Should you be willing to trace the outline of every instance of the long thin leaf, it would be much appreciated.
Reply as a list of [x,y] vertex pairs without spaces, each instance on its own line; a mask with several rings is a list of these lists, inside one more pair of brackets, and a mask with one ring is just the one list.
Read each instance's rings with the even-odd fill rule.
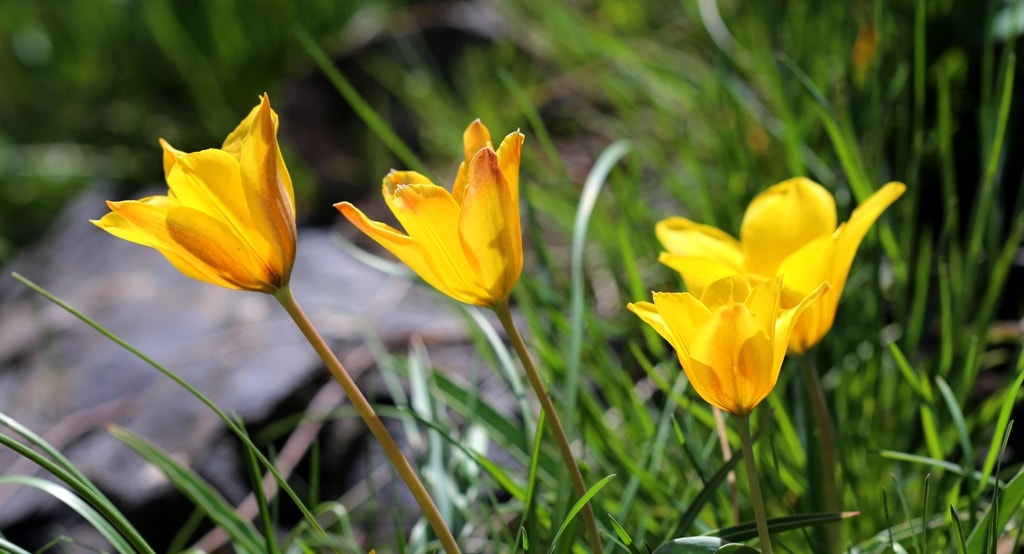
[[202,509],[213,522],[229,536],[237,548],[244,552],[265,552],[263,540],[250,522],[238,516],[233,507],[223,496],[192,470],[179,464],[171,457],[149,442],[121,427],[113,426],[109,429],[112,435],[137,453],[164,474],[177,490],[186,496],[198,507]]

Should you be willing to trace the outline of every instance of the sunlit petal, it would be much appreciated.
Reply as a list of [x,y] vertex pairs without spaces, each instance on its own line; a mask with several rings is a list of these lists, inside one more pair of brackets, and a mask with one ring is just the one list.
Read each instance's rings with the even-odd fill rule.
[[746,270],[740,243],[733,237],[714,227],[697,223],[682,217],[671,217],[658,222],[655,227],[655,235],[669,254],[688,257],[700,257],[714,260],[738,273]]
[[700,257],[675,255],[663,252],[659,256],[659,262],[679,272],[684,281],[687,291],[695,295],[700,296],[708,285],[718,280],[738,273],[735,268],[718,260]]
[[471,162],[466,190],[459,218],[459,233],[462,249],[485,291],[485,298],[496,299],[500,302],[506,301],[519,278],[523,262],[523,257],[518,204],[513,198],[501,171],[497,154],[488,147],[479,151]]
[[831,234],[836,228],[836,209],[833,197],[824,187],[805,178],[799,177],[778,183],[756,196],[748,207],[742,223],[740,237],[744,258],[750,271],[763,275],[775,275],[778,267],[787,256],[818,237]]
[[463,135],[463,160],[460,164],[452,190],[452,195],[457,204],[462,204],[469,177],[470,163],[477,152],[486,147],[493,148],[489,131],[477,118],[468,126]]

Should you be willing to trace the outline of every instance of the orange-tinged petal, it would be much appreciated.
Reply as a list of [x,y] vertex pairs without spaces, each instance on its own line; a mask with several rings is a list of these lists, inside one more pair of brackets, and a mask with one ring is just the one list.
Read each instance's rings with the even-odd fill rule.
[[[828,309],[824,304],[832,292],[830,283],[821,283],[816,289],[804,297],[792,308],[781,310],[775,322],[775,358],[781,363],[787,351],[796,354],[801,354],[818,342],[825,333],[829,330],[835,310],[834,305],[829,315],[828,326],[823,328],[814,328],[816,321],[823,317],[819,311]],[[806,318],[810,318],[808,323],[809,329],[800,329]]]
[[178,159],[186,154],[185,152],[178,150],[171,146],[168,142],[161,138],[159,142],[163,152],[163,158],[162,156],[165,178],[170,174],[171,170],[176,163]]
[[786,257],[814,239],[832,233],[836,226],[836,212],[834,198],[824,187],[805,178],[799,177],[784,181],[757,195],[748,207],[741,226],[740,240],[746,265],[752,272],[767,276],[776,274],[778,267]]
[[720,279],[737,274],[735,268],[714,259],[699,257],[675,255],[663,251],[659,256],[659,262],[679,272],[684,281],[687,291],[697,296],[701,295],[707,286]]
[[166,224],[168,212],[173,208],[180,206],[180,203],[165,196],[153,196],[136,201],[106,202],[111,211],[98,220],[91,220],[94,224],[118,238],[156,249],[177,269],[188,277],[230,288],[236,288],[234,284],[221,277],[218,271],[199,259],[171,237]]
[[770,393],[776,383],[780,366],[774,365],[771,341],[767,331],[742,303],[723,306],[714,310],[706,322],[698,328],[690,344],[690,366],[687,370],[687,374],[695,390],[707,401],[734,415],[746,415]]
[[504,138],[497,151],[501,172],[508,184],[512,199],[518,202],[519,194],[519,172],[521,157],[522,146],[526,136],[518,130],[509,134]]
[[405,184],[396,186],[391,195],[385,195],[385,200],[409,237],[422,247],[438,279],[443,280],[445,287],[439,287],[441,291],[464,302],[478,304],[480,297],[484,296],[473,269],[464,253],[459,235],[458,224],[460,217],[460,209],[446,189],[432,184]]
[[280,286],[279,276],[271,271],[267,266],[230,227],[221,220],[191,207],[180,206],[172,208],[168,211],[166,222],[168,233],[182,248],[201,262],[215,271],[231,288],[271,293]]
[[745,264],[740,243],[730,235],[714,227],[697,223],[682,217],[671,217],[656,223],[655,232],[658,239],[669,254],[688,257],[701,257],[714,260],[724,267],[730,268],[733,273],[745,273]]
[[365,234],[394,255],[428,283],[448,295],[461,284],[449,282],[450,276],[437,270],[430,253],[419,243],[400,231],[384,223],[371,220],[363,212],[353,205],[347,202],[333,204],[352,224]]
[[519,278],[523,263],[523,256],[518,204],[517,198],[513,198],[500,168],[497,154],[489,148],[480,149],[471,162],[458,225],[462,250],[482,285],[481,293],[486,294],[486,305],[492,306],[506,302]]
[[477,118],[468,126],[463,135],[463,160],[460,164],[452,190],[453,197],[458,205],[462,204],[468,180],[469,168],[470,163],[477,152],[486,147],[493,148],[489,131]]
[[297,237],[292,186],[290,178],[282,160],[276,137],[276,127],[268,96],[264,95],[253,117],[249,132],[242,141],[238,160],[246,203],[256,233],[269,242],[269,250],[264,254],[272,272],[284,283],[288,282],[294,260]]

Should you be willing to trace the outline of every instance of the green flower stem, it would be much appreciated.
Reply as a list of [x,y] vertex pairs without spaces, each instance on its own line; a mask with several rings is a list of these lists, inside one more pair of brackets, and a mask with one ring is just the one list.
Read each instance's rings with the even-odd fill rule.
[[[810,355],[805,354],[799,364],[818,433],[818,442],[820,450],[822,507],[824,512],[835,513],[840,512],[840,504],[836,473],[837,462],[834,429],[822,386],[817,370]],[[841,527],[833,524],[825,526],[831,552],[841,552]]]
[[[530,383],[538,398],[569,474],[576,495],[581,498],[586,494],[587,488],[572,451],[566,434],[549,395],[520,334],[514,323],[511,312],[506,304],[493,308],[521,361]],[[603,554],[603,549],[595,515],[591,503],[589,502],[583,506],[582,515],[592,554]]]
[[413,495],[440,541],[445,552],[449,554],[460,554],[460,550],[451,532],[423,484],[389,432],[383,424],[376,412],[321,336],[296,301],[289,287],[283,287],[273,294],[297,325],[341,387],[381,446],[391,462]]
[[742,450],[750,487],[757,529],[760,542],[760,547],[763,554],[772,554],[772,549],[763,500],[761,493],[751,437],[749,422],[749,415],[737,417]]

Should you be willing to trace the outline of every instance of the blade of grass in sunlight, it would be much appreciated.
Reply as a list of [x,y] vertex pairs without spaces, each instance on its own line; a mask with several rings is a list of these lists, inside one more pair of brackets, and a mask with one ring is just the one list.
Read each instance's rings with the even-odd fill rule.
[[[913,526],[914,517],[909,507],[909,503],[903,490],[903,487],[900,481],[895,475],[890,475],[891,479],[894,485],[895,492],[907,522],[908,526]],[[926,552],[923,542],[921,538],[924,533],[911,528],[912,536],[919,552]],[[922,527],[926,523],[922,521],[921,523]]]
[[958,514],[954,506],[950,505],[949,510],[952,523],[951,525],[953,532],[955,546],[956,545],[958,554],[967,554],[968,548],[962,524]]
[[[119,534],[124,537],[132,549],[147,554],[156,554],[153,550],[120,510],[87,479],[77,470],[69,471],[63,467],[61,463],[57,463],[4,434],[0,434],[0,443],[43,469],[48,473],[66,484],[114,526]],[[48,445],[45,449],[52,450]]]
[[301,513],[313,532],[322,535],[327,535],[313,515],[302,502],[274,465],[252,442],[244,431],[239,428],[232,419],[204,395],[187,382],[117,336],[108,330],[30,280],[17,273],[12,273],[13,277],[20,282],[95,330],[105,337],[146,363],[187,391],[199,400],[218,416],[225,424],[243,443],[246,448],[250,449],[264,467],[272,474],[281,490],[287,494]]
[[235,547],[244,552],[261,552],[266,551],[264,542],[249,522],[241,518],[236,514],[232,505],[225,500],[223,496],[194,472],[180,464],[151,443],[121,427],[111,426],[110,430],[111,434],[159,470],[175,487],[198,507],[204,510],[208,517],[227,533]]
[[977,504],[983,487],[978,486],[974,478],[974,465],[975,459],[969,431],[961,408],[951,388],[941,376],[935,376],[935,383],[949,411],[961,448],[964,462],[970,470],[967,474],[968,479],[966,484],[970,501],[969,506],[971,514],[977,513]]
[[999,445],[1008,431],[1011,424],[1010,417],[1017,400],[1018,394],[1024,384],[1024,350],[1018,357],[1015,369],[1017,375],[1014,381],[1010,386],[1003,389],[1000,394],[1004,395],[996,422],[992,432],[992,439],[989,443],[985,459],[983,463],[979,482],[987,483],[1000,455]]
[[[835,523],[847,519],[859,516],[861,512],[841,512],[839,513],[815,513],[769,518],[768,523],[770,530],[774,534],[792,530]],[[755,538],[757,534],[755,524],[751,522],[714,531],[709,534],[732,541],[743,541]]]
[[408,170],[424,171],[427,167],[411,149],[392,131],[390,126],[384,121],[334,65],[326,53],[307,31],[300,25],[296,24],[293,30],[295,36],[299,43],[307,52],[314,62],[352,109],[362,120],[405,166]]
[[117,552],[124,554],[132,554],[136,552],[132,544],[122,536],[117,527],[108,521],[87,502],[67,489],[49,481],[36,477],[16,475],[0,476],[0,485],[10,485],[34,488],[58,500],[70,508],[80,516],[105,539],[109,542]]
[[919,411],[922,430],[929,453],[934,459],[941,459],[945,454],[932,407],[934,400],[929,382],[918,376],[901,350],[894,342],[889,342],[889,348],[897,367],[907,382],[920,398]]
[[615,474],[610,474],[597,482],[587,490],[585,494],[574,504],[563,521],[555,535],[549,548],[548,553],[553,554],[560,538],[570,524],[587,503],[606,485],[615,478]]
[[[595,205],[609,174],[621,158],[627,154],[632,147],[628,141],[618,141],[606,147],[597,158],[586,179],[581,193],[573,225],[570,260],[571,270],[570,345],[565,361],[564,412],[568,414],[576,414],[576,400],[580,392],[580,368],[586,317],[585,293],[586,287],[583,263],[584,249],[587,239],[587,230]],[[566,417],[567,434],[574,436],[575,417]]]
[[[1003,529],[1012,516],[1020,510],[1024,502],[1024,467],[1009,481],[993,503],[973,528],[967,539],[968,550],[969,554],[980,554],[991,551],[986,548],[986,544],[995,544],[991,540],[991,529],[995,529],[997,533]],[[999,504],[1009,509],[998,509]]]

